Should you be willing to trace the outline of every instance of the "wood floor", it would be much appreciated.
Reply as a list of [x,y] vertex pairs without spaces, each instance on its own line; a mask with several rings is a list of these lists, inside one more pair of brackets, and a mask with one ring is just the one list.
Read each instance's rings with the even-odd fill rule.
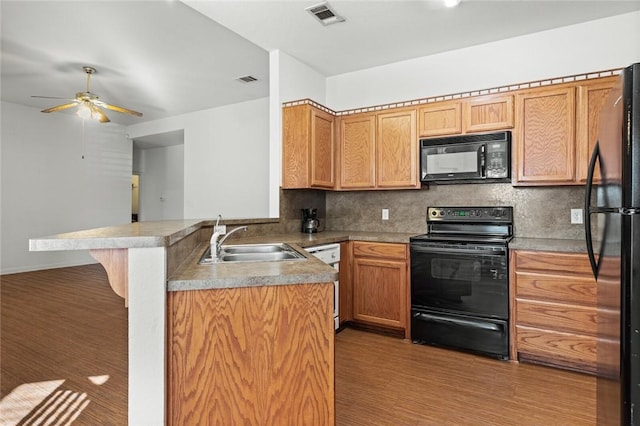
[[[38,410],[48,420],[63,417],[76,425],[126,425],[127,383],[127,350],[126,311],[120,298],[111,291],[104,272],[99,264],[29,273],[1,276],[0,369],[0,424],[36,424],[34,413]],[[532,365],[511,363],[427,346],[415,345],[395,338],[347,328],[336,335],[336,417],[338,426],[360,425],[595,425],[595,379],[589,376]],[[42,399],[31,414],[21,413]]]
[[[1,276],[0,347],[0,395],[3,399],[0,405],[0,424],[16,424],[8,421],[15,417],[24,418],[23,424],[37,424],[36,417],[55,423],[59,419],[68,420],[76,415],[73,425],[127,425],[127,312],[122,299],[111,290],[104,271],[100,265],[83,266]],[[31,416],[24,417],[24,412],[35,404],[37,408]]]

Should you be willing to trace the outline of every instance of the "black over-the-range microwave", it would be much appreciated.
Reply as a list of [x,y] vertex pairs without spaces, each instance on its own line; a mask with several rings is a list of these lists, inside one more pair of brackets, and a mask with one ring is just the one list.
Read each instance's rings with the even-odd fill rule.
[[444,184],[458,183],[509,182],[511,175],[511,132],[506,130],[501,132],[425,139],[420,139],[420,169],[421,182]]

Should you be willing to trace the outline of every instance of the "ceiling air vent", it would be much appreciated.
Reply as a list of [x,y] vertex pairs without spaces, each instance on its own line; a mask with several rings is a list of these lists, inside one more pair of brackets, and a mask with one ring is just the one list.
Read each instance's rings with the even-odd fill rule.
[[324,25],[329,25],[345,21],[345,18],[341,17],[334,11],[331,8],[327,2],[323,2],[307,8],[305,9],[315,17],[318,21]]
[[245,83],[249,83],[257,81],[258,79],[252,76],[248,75],[246,76],[240,77],[235,80]]

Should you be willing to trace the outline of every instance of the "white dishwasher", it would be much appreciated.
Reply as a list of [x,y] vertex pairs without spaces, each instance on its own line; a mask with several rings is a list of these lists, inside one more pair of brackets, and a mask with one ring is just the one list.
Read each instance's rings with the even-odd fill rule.
[[[339,271],[340,251],[340,245],[336,243],[330,244],[308,247],[305,248],[306,251],[327,264],[331,266],[337,271]],[[334,282],[334,327],[337,331],[339,327],[339,279]]]

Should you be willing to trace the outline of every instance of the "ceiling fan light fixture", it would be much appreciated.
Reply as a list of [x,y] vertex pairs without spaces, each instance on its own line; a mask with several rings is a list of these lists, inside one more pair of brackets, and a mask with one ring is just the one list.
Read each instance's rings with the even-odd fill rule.
[[79,105],[76,114],[83,119],[86,119],[93,118],[93,113],[90,107],[84,102],[83,103]]

